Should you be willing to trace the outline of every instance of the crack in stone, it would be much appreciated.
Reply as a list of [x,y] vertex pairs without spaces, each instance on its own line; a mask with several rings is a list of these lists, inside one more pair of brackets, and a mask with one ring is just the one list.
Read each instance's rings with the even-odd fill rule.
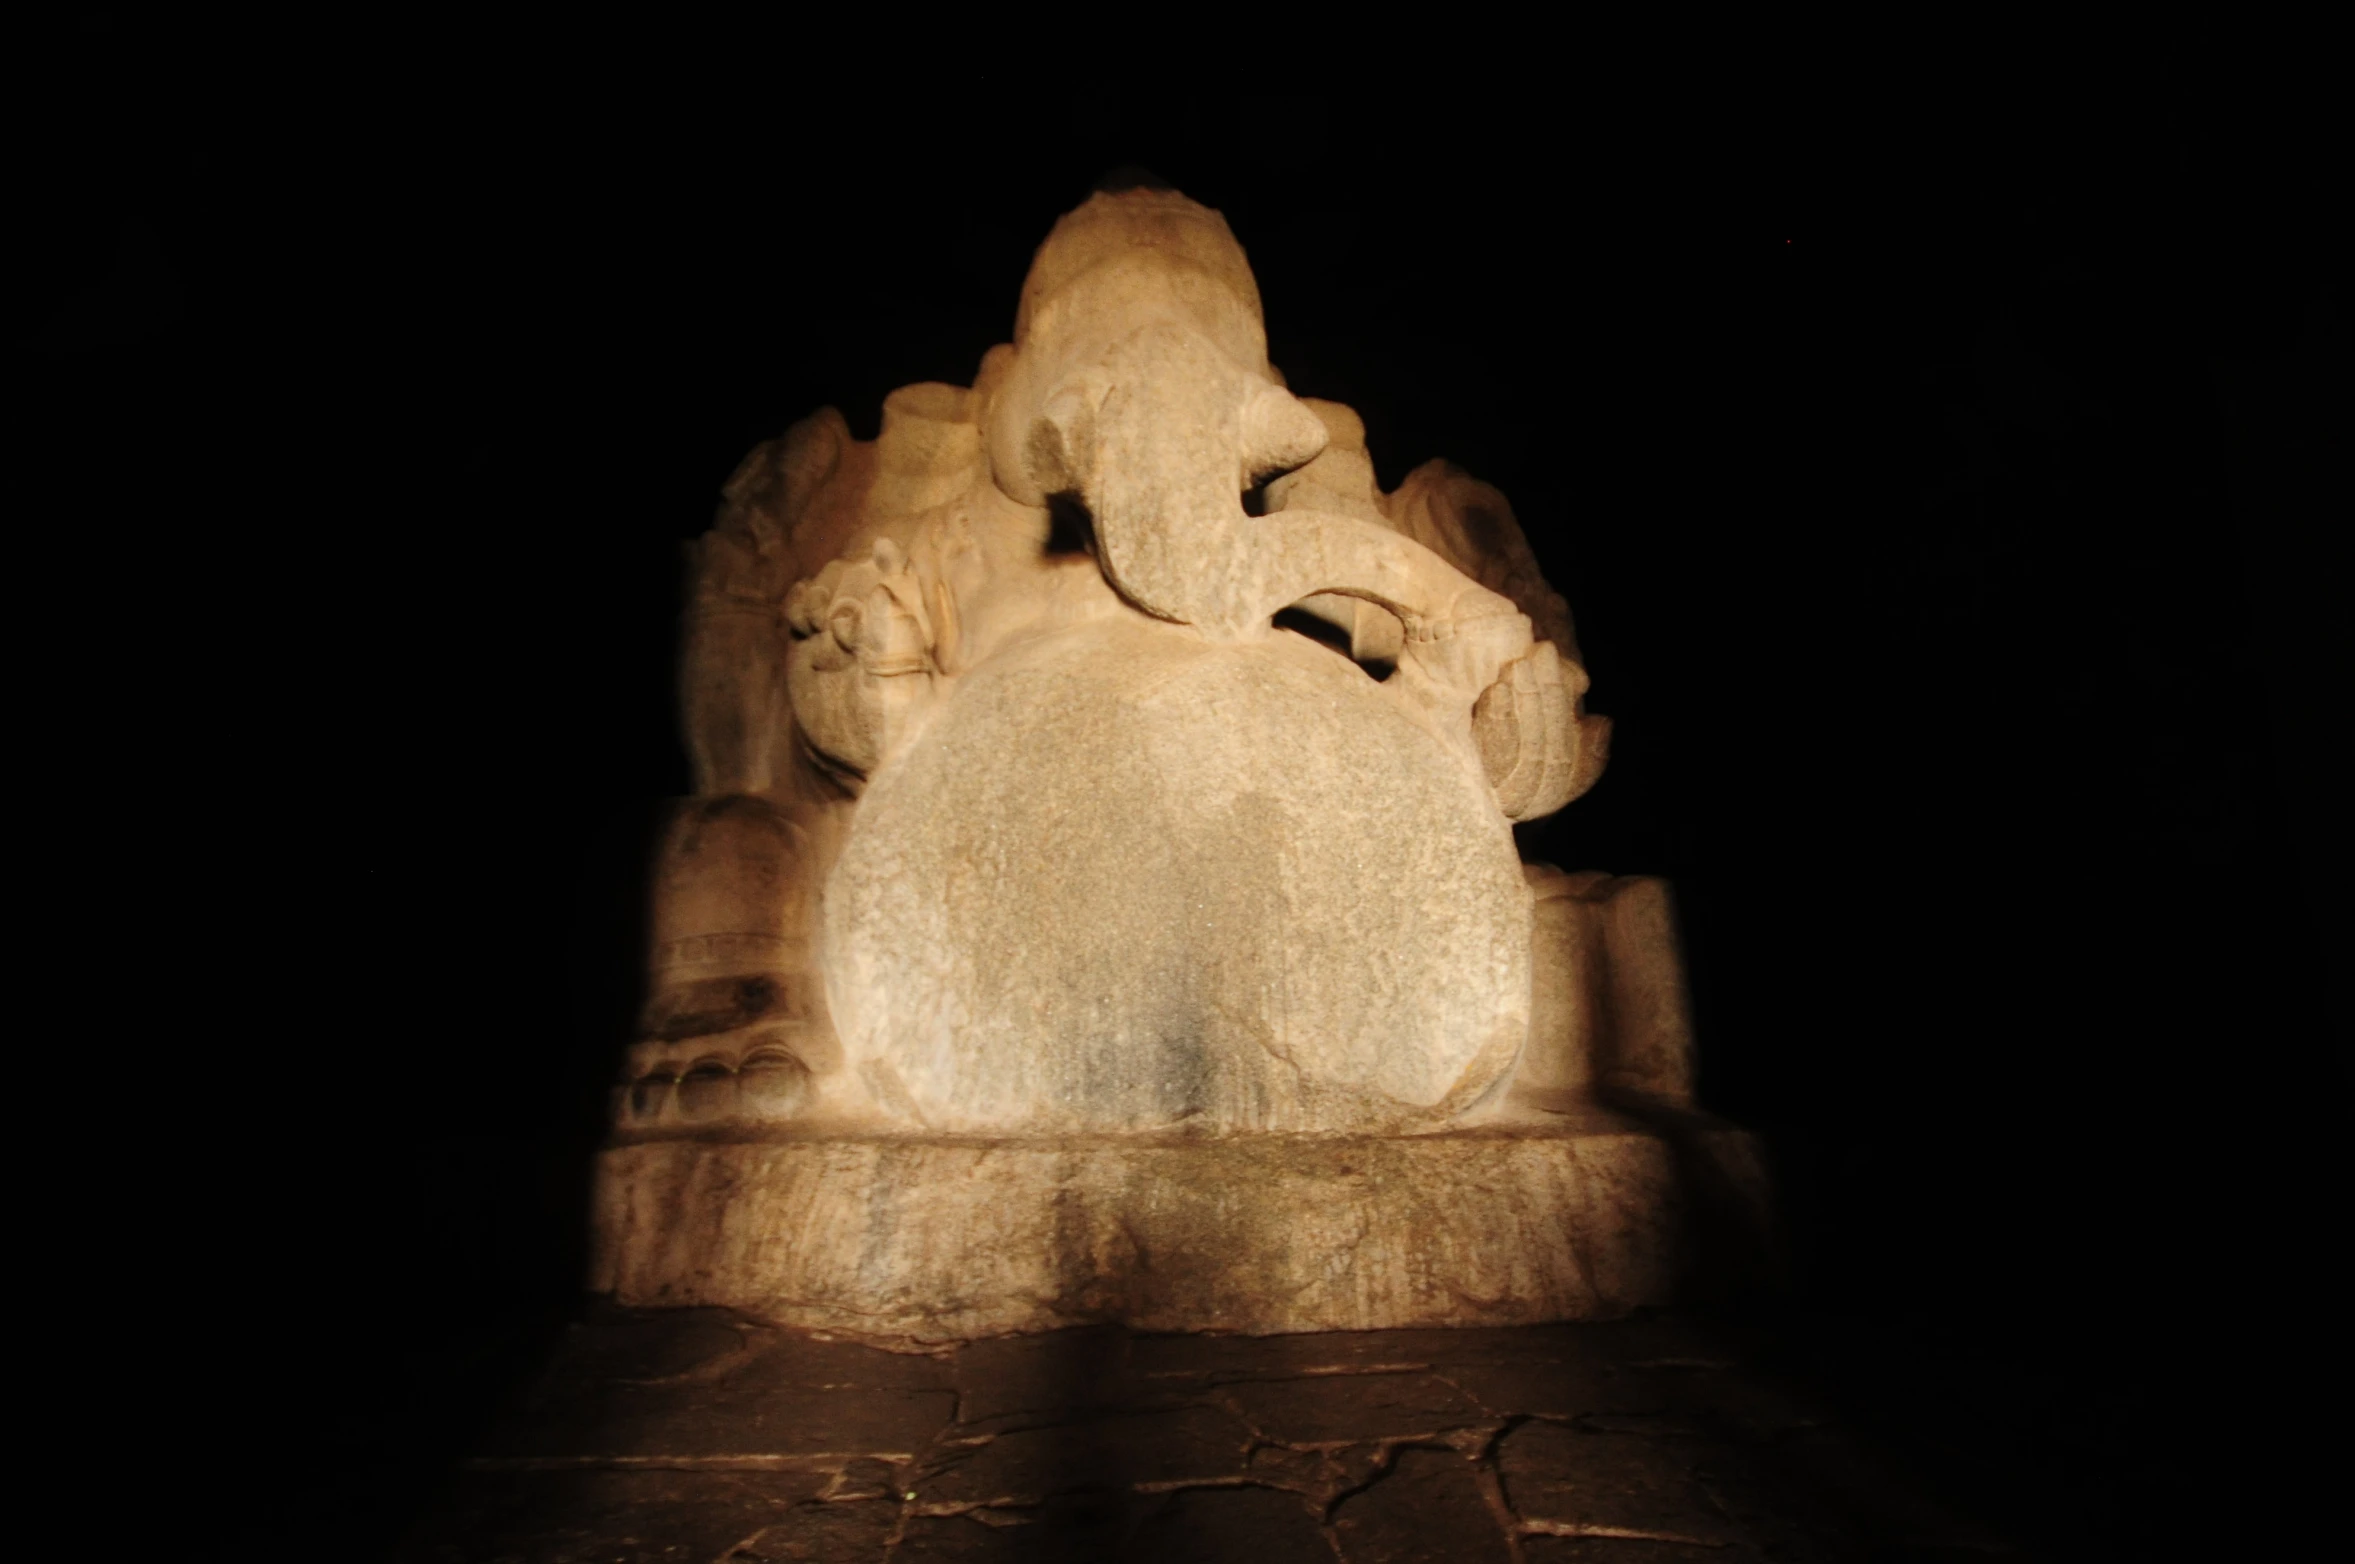
[[1450,1436],[1454,1429],[1430,1433],[1406,1435],[1368,1441],[1351,1441],[1341,1447],[1373,1445],[1376,1452],[1363,1481],[1337,1489],[1324,1503],[1323,1523],[1329,1526],[1335,1511],[1346,1500],[1375,1487],[1394,1472],[1398,1451],[1408,1448],[1447,1449],[1460,1451],[1460,1447]]
[[1431,1371],[1431,1364],[1418,1362],[1398,1362],[1365,1365],[1341,1364],[1305,1366],[1266,1376],[1238,1376],[1221,1383],[1252,1383],[1279,1384],[1296,1379],[1400,1374]]
[[[1786,1423],[1783,1402],[1746,1400],[1744,1364],[1710,1355],[1664,1355],[1606,1365],[1596,1401],[1579,1385],[1558,1392],[1587,1411],[1518,1411],[1517,1377],[1485,1360],[1257,1363],[1205,1358],[1188,1368],[1143,1369],[1123,1352],[1088,1383],[1086,1405],[1051,1404],[1057,1388],[1026,1384],[1028,1358],[1016,1353],[1005,1373],[984,1361],[938,1385],[931,1371],[918,1372],[929,1425],[914,1450],[842,1450],[790,1453],[756,1448],[706,1453],[507,1455],[466,1459],[463,1469],[484,1473],[793,1474],[811,1534],[846,1527],[869,1540],[888,1529],[885,1557],[924,1538],[927,1524],[961,1518],[1002,1530],[1048,1524],[1074,1491],[1152,1501],[1195,1490],[1284,1493],[1303,1507],[1338,1560],[1345,1542],[1364,1545],[1341,1512],[1359,1497],[1392,1482],[1373,1512],[1416,1507],[1394,1479],[1419,1470],[1401,1450],[1450,1450],[1467,1460],[1483,1513],[1517,1564],[1552,1539],[1708,1549],[1723,1557],[1755,1544],[1760,1524],[1801,1524],[1728,1495],[1717,1464],[1743,1460],[1730,1446],[1768,1451],[1827,1423],[1818,1415]],[[1648,1447],[1692,1481],[1695,1501],[1653,1514],[1638,1507],[1618,1524],[1518,1515],[1501,1467],[1508,1435],[1531,1424],[1604,1436]],[[1068,1429],[1047,1441],[1056,1450],[1104,1418],[1180,1416],[1218,1424],[1214,1448],[1187,1443],[1185,1462],[1152,1463],[1187,1475],[1124,1481],[1117,1464],[1077,1491],[1055,1485],[1081,1472],[1016,1460],[1027,1490],[972,1495],[974,1473],[940,1482],[1009,1434]],[[616,1386],[653,1390],[729,1380],[800,1341],[839,1341],[845,1337],[732,1322],[733,1343],[676,1374],[586,1376]],[[876,1375],[836,1354],[788,1374],[793,1392],[912,1391],[903,1374]],[[1933,1529],[1892,1540],[1911,1547],[1994,1556],[2013,1553],[2003,1542]],[[1452,1420],[1420,1429],[1324,1438],[1272,1437],[1271,1427],[1328,1432],[1432,1412]],[[773,1521],[718,1555],[746,1558],[793,1535]],[[1419,1376],[1429,1388],[1325,1385],[1325,1381]],[[1009,1388],[1015,1399],[1051,1401],[964,1421]],[[1587,1508],[1578,1494],[1534,1507],[1575,1514]],[[1236,1497],[1193,1501],[1248,1510],[1267,1501]],[[921,1499],[933,1484],[972,1496]],[[1584,1361],[1525,1355],[1523,1367]],[[1240,1431],[1240,1471],[1224,1467]],[[999,1549],[1037,1533],[997,1537]],[[955,1416],[938,1420],[937,1402],[947,1400]],[[1691,1439],[1710,1443],[1695,1457]],[[709,1347],[714,1331],[690,1344]]]
[[965,1501],[902,1501],[905,1515],[918,1518],[951,1518],[971,1515],[976,1511],[1038,1508],[1045,1503],[1047,1495],[1012,1495]]
[[1142,1495],[1157,1495],[1196,1489],[1257,1487],[1276,1492],[1298,1493],[1291,1489],[1243,1473],[1209,1478],[1188,1478],[1148,1481],[1131,1484],[1130,1491]]
[[[1476,1406],[1493,1417],[1509,1420],[1513,1414],[1493,1405],[1444,1371],[1428,1370],[1433,1378],[1448,1386]],[[1500,1435],[1504,1427],[1501,1422],[1499,1428]]]
[[1449,1443],[1475,1461],[1485,1463],[1492,1462],[1499,1444],[1512,1425],[1511,1419],[1501,1418],[1495,1422],[1466,1425],[1451,1431],[1448,1437]]
[[1440,1444],[1457,1451],[1473,1461],[1485,1460],[1504,1430],[1501,1423],[1478,1423],[1457,1426],[1443,1431],[1436,1437]]
[[[898,1500],[903,1497],[902,1474],[905,1470],[904,1463],[870,1462],[850,1461],[831,1476],[826,1486],[816,1497],[823,1502],[861,1502],[879,1500]],[[881,1466],[882,1472],[862,1472],[854,1479],[853,1470],[862,1465]]]
[[1515,1564],[1521,1564],[1524,1554],[1519,1542],[1519,1518],[1514,1514],[1504,1493],[1501,1477],[1492,1457],[1502,1433],[1501,1425],[1473,1456],[1474,1481],[1484,1504],[1506,1540],[1508,1552]]
[[[1735,1545],[1730,1538],[1612,1526],[1606,1524],[1523,1518],[1513,1508],[1503,1489],[1502,1474],[1495,1461],[1506,1435],[1533,1422],[1571,1428],[1584,1427],[1586,1415],[1516,1414],[1497,1426],[1488,1446],[1480,1452],[1478,1471],[1484,1498],[1494,1489],[1490,1507],[1504,1527],[1516,1560],[1521,1556],[1520,1537],[1539,1536],[1661,1542],[1720,1549]],[[1744,1531],[1707,1483],[1701,1485],[1707,1506],[1737,1537]]]
[[1672,1532],[1606,1525],[1544,1520],[1520,1520],[1517,1529],[1525,1535],[1662,1542],[1717,1549],[1732,1546],[1731,1541]]

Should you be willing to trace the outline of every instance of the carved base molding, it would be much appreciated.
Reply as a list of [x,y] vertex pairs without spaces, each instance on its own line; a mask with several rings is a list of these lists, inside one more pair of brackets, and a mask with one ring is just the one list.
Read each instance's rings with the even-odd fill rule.
[[1509,1122],[1412,1137],[1315,1136],[992,1138],[780,1131],[765,1138],[673,1134],[622,1139],[600,1154],[592,1287],[632,1306],[723,1305],[788,1325],[908,1348],[1105,1321],[1149,1331],[1223,1331],[1252,1334],[1438,1326],[1492,1326],[1613,1317],[1669,1301],[1697,1271],[1754,1270],[1767,1251],[1762,1163],[1754,1137],[1693,1112],[1621,1113],[1583,1102],[1518,1107]]

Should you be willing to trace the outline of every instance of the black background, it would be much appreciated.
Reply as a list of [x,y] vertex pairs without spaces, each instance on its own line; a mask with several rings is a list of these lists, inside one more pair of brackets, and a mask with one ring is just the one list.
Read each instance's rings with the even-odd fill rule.
[[1783,1190],[1799,1285],[1772,1323],[1789,1354],[1965,1501],[2076,1556],[2148,1556],[2200,1506],[2279,1516],[2317,1475],[2318,1448],[2259,1395],[2326,1382],[2348,1003],[2344,765],[2334,754],[2345,662],[2344,300],[2330,292],[2331,123],[2308,76],[2165,50],[1859,87],[1623,80],[1607,60],[1549,75],[1405,58],[1390,76],[1227,69],[1193,85],[783,60],[715,36],[663,73],[612,41],[576,57],[542,39],[468,80],[341,47],[318,70],[190,72],[234,48],[112,21],[75,35],[35,174],[30,372],[63,490],[36,599],[138,601],[131,715],[62,710],[135,804],[144,913],[193,975],[140,1005],[154,1036],[123,1045],[146,1102],[202,1141],[163,1189],[149,1267],[120,1288],[183,1342],[187,1426],[217,1432],[227,1518],[198,1529],[363,1555],[407,1513],[576,1300],[586,1166],[636,998],[645,854],[656,807],[686,786],[669,698],[680,557],[745,449],[827,402],[870,438],[889,388],[973,376],[1048,225],[1114,166],[1139,162],[1226,215],[1259,271],[1274,357],[1295,390],[1359,408],[1385,485],[1439,454],[1502,486],[1574,616],[1616,753],[1603,783],[1525,842],[1563,866],[1672,876],[1687,924],[1709,1104],[1765,1133]]

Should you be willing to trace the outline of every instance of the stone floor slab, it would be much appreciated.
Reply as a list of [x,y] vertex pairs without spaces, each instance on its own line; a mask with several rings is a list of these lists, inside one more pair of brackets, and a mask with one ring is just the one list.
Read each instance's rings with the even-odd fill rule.
[[1477,1363],[1446,1366],[1435,1370],[1479,1404],[1493,1418],[1540,1416],[1565,1420],[1608,1411],[1649,1409],[1660,1403],[1659,1393],[1639,1374],[1594,1362],[1535,1361],[1518,1363]]
[[1945,1511],[1865,1441],[1747,1363],[1740,1344],[1670,1320],[1514,1330],[1361,1332],[1334,1336],[1169,1338],[1090,1329],[975,1343],[944,1357],[906,1355],[779,1330],[721,1310],[604,1312],[567,1335],[538,1386],[498,1425],[402,1554],[402,1564],[628,1564],[1106,1559],[1480,1560],[1518,1555],[1525,1564],[1739,1564],[1987,1557],[1996,1540]]
[[1369,1368],[1429,1368],[1440,1350],[1464,1345],[1470,1337],[1511,1338],[1513,1331],[1317,1331],[1310,1336],[1140,1336],[1130,1348],[1130,1360],[1141,1378],[1191,1378],[1217,1384],[1233,1380],[1286,1380],[1314,1373],[1358,1373]]
[[963,1515],[934,1516],[916,1515],[906,1519],[901,1537],[889,1554],[890,1564],[1078,1564],[1095,1564],[1125,1558],[1142,1504],[1134,1496],[1109,1493],[1061,1495],[1043,1505],[1014,1511],[982,1510]]
[[902,1511],[897,1501],[870,1500],[853,1502],[818,1502],[796,1506],[785,1518],[737,1544],[721,1557],[720,1564],[883,1564]]
[[1676,1445],[1629,1434],[1598,1432],[1574,1425],[1532,1421],[1511,1429],[1498,1444],[1496,1458],[1506,1501],[1526,1527],[1607,1528],[1654,1540],[1723,1546],[1739,1539],[1690,1468],[1691,1452]]
[[923,1450],[956,1412],[955,1366],[947,1361],[770,1329],[722,1310],[604,1311],[568,1331],[534,1388],[499,1419],[481,1445],[482,1454],[517,1459],[588,1458],[885,1456],[906,1460]]
[[1692,1545],[1633,1539],[1531,1535],[1522,1539],[1523,1564],[1753,1564],[1760,1557],[1746,1548]]
[[1314,1501],[1321,1509],[1346,1492],[1362,1486],[1381,1467],[1383,1452],[1379,1443],[1328,1449],[1296,1449],[1280,1445],[1261,1445],[1252,1451],[1246,1469],[1251,1482],[1292,1492]]
[[1389,1468],[1368,1487],[1344,1499],[1333,1513],[1332,1528],[1340,1555],[1346,1564],[1507,1564],[1513,1555],[1505,1525],[1486,1497],[1475,1462],[1455,1450],[1411,1447],[1398,1450]]
[[952,1391],[829,1389],[741,1382],[712,1384],[608,1385],[592,1396],[552,1400],[503,1425],[486,1443],[486,1454],[522,1459],[564,1457],[721,1460],[726,1458],[856,1456],[909,1460],[925,1449],[952,1419],[956,1402]]
[[1228,1412],[1208,1406],[1163,1411],[1106,1413],[997,1435],[975,1443],[944,1441],[909,1482],[920,1506],[978,1505],[1015,1506],[1039,1503],[1054,1495],[1084,1491],[1118,1491],[1240,1479],[1253,1441],[1250,1429]]
[[732,1545],[781,1521],[815,1496],[827,1480],[825,1474],[579,1470],[463,1474],[394,1557],[398,1564],[702,1564],[725,1553]]
[[1319,1509],[1296,1494],[1258,1486],[1189,1489],[1171,1493],[1143,1516],[1126,1556],[1140,1564],[1196,1564],[1212,1560],[1244,1561],[1248,1564],[1332,1564],[1333,1552],[1318,1518]]
[[1234,1382],[1221,1388],[1218,1395],[1265,1439],[1293,1446],[1429,1436],[1482,1423],[1490,1418],[1485,1408],[1453,1384],[1433,1373],[1348,1373],[1289,1379]]
[[551,1360],[551,1371],[569,1379],[663,1379],[714,1367],[720,1358],[758,1358],[757,1374],[814,1387],[944,1389],[953,1387],[956,1365],[950,1355],[888,1350],[814,1333],[787,1331],[726,1309],[628,1309],[601,1302],[563,1335]]
[[1142,1410],[1164,1408],[1200,1399],[1200,1383],[1187,1377],[1141,1377],[1133,1363],[1132,1338],[1125,1331],[1103,1327],[1006,1338],[969,1344],[955,1355],[955,1385],[959,1395],[960,1423],[1015,1425],[1042,1417],[1067,1419],[1074,1410],[1090,1408]]

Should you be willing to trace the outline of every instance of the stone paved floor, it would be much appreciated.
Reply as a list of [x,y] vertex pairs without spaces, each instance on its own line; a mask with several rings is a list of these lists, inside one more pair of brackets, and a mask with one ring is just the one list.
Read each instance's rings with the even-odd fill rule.
[[2013,1554],[2002,1541],[1947,1510],[1805,1396],[1773,1381],[1723,1329],[1672,1319],[1514,1330],[1412,1331],[1263,1338],[1141,1336],[1104,1328],[986,1342],[930,1358],[772,1330],[717,1310],[602,1314],[573,1328],[533,1392],[502,1421],[397,1557],[415,1564],[638,1564],[651,1561],[1244,1560],[1249,1564],[1522,1561],[1526,1564],[1746,1564],[1763,1560],[1951,1561]]

